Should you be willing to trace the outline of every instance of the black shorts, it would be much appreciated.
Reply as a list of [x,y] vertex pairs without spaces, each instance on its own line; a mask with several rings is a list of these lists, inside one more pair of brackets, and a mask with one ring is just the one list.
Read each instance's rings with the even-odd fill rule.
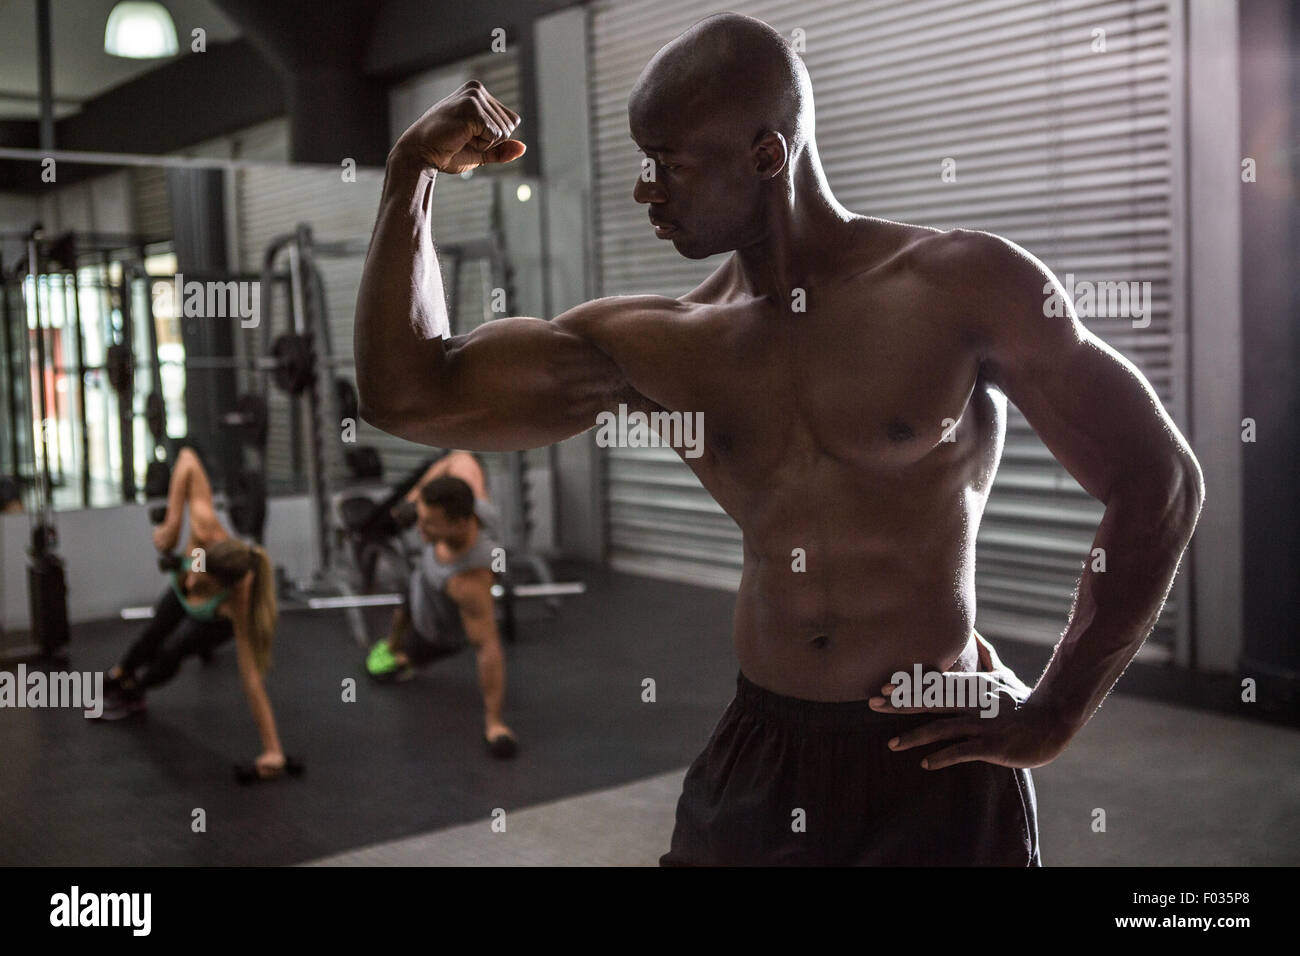
[[670,851],[661,858],[660,865],[703,865],[1040,866],[1035,792],[1030,772],[972,760],[934,771],[920,767],[922,757],[951,744],[948,740],[897,752],[887,749],[888,739],[933,718],[927,715],[883,714],[870,709],[865,700],[840,703],[815,702],[778,695],[759,687],[738,673],[736,695],[724,713],[704,750],[689,768],[678,804]]

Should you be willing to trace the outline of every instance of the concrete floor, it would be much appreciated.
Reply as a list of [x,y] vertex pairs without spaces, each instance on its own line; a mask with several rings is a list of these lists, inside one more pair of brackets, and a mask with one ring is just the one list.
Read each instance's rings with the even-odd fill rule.
[[[1060,758],[1034,772],[1039,808],[1040,848],[1044,866],[1283,866],[1300,864],[1300,731],[1134,698],[1112,697]],[[313,864],[333,866],[518,866],[522,865],[653,866],[668,846],[685,767],[629,784],[506,813],[504,832],[494,832],[490,818],[324,858]],[[1103,809],[1105,827],[1093,826]]]
[[[1040,839],[1044,865],[1147,866],[1300,865],[1300,731],[1131,697],[1112,696],[1059,759],[1034,772],[1040,808]],[[1092,832],[1093,811],[1105,810],[1105,832]]]
[[[0,709],[0,865],[288,865],[305,863],[654,865],[668,848],[684,768],[702,748],[735,687],[730,593],[585,568],[562,572],[587,581],[589,591],[552,618],[539,608],[524,621],[519,643],[509,646],[508,718],[523,742],[519,758],[506,763],[491,760],[482,748],[479,692],[471,656],[441,661],[406,684],[379,687],[364,679],[361,657],[338,613],[283,615],[269,688],[286,746],[309,766],[305,778],[250,790],[233,784],[230,762],[251,757],[256,738],[228,647],[208,666],[189,663],[171,684],[151,695],[148,717],[103,727],[65,709]],[[1044,866],[1300,865],[1300,729],[1256,720],[1240,706],[1234,680],[1183,679],[1174,669],[1133,664],[1103,708],[1056,762],[1034,771]],[[75,628],[71,670],[99,670],[116,660],[139,628],[135,623],[105,622]],[[1029,684],[1039,676],[1051,649],[998,641],[999,655]],[[212,833],[197,837],[189,828],[194,807],[205,808]],[[649,674],[657,680],[658,700],[652,707],[641,700],[641,680]],[[340,679],[358,677],[356,702],[340,702]],[[506,811],[506,833],[492,832],[489,813],[498,806]],[[1105,832],[1093,832],[1094,810],[1105,810]]]

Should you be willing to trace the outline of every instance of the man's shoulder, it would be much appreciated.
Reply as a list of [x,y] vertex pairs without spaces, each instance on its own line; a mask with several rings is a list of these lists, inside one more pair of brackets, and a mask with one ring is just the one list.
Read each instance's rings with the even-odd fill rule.
[[1050,273],[1038,259],[1016,243],[994,233],[962,228],[935,232],[918,238],[907,250],[908,264],[920,276],[940,289],[957,294],[973,295],[982,298],[1022,294],[1040,296],[1044,282],[1050,279]]
[[490,500],[476,497],[474,507],[476,516],[479,520],[481,536],[495,544],[500,537],[501,532],[502,516],[500,510]]
[[626,376],[632,368],[659,364],[677,353],[693,334],[703,306],[659,295],[624,295],[594,300],[572,309],[553,320],[564,332],[580,338],[615,362]]
[[1006,239],[993,233],[973,229],[957,228],[948,230],[929,230],[916,236],[908,245],[905,251],[910,263],[915,267],[937,275],[976,276],[1003,269],[1028,255],[1023,249]]
[[690,304],[667,296],[642,294],[608,296],[582,303],[556,316],[552,321],[558,328],[586,337],[612,326],[624,327],[640,323],[666,321],[687,315],[690,311]]
[[486,567],[474,567],[461,570],[449,578],[445,585],[446,594],[458,604],[462,604],[473,595],[491,597],[491,588],[495,580],[492,570]]
[[1026,249],[996,234],[968,229],[956,229],[931,236],[916,253],[916,269],[923,282],[945,300],[955,303],[963,325],[986,353],[1013,350],[1046,352],[1073,342],[1088,334],[1074,316],[1072,305],[1053,309],[1054,298],[1065,296],[1051,270]]

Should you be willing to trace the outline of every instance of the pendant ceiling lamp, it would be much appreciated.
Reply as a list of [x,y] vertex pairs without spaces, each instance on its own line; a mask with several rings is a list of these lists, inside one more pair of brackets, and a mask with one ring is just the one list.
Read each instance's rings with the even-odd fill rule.
[[107,20],[104,44],[105,51],[112,55],[126,58],[145,59],[170,56],[179,52],[175,27],[169,13],[162,3],[145,0],[123,0],[114,6]]

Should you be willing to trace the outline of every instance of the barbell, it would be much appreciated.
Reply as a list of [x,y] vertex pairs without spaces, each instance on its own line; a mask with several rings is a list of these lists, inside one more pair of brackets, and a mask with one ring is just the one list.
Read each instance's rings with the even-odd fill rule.
[[[280,611],[317,611],[369,607],[400,606],[406,599],[406,595],[398,593],[381,593],[377,594],[312,597],[303,604],[281,603]],[[535,584],[522,584],[507,588],[499,584],[492,584],[491,590],[494,597],[501,598],[508,593],[518,599],[550,598],[586,594],[586,587],[583,581],[569,582],[547,582]],[[121,608],[120,615],[123,620],[151,619],[154,615],[154,608],[147,606]],[[159,570],[168,571],[180,566],[179,555],[170,554],[159,556]]]
[[[315,353],[310,334],[283,333],[273,340],[270,356],[243,361],[223,356],[187,356],[185,363],[187,367],[197,369],[247,369],[253,371],[271,372],[275,386],[290,395],[298,395],[309,389],[315,379]],[[135,360],[133,352],[124,344],[114,344],[107,348],[104,365],[111,387],[117,392],[130,391],[133,383]]]
[[256,372],[268,372],[275,387],[292,396],[300,395],[314,384],[316,375],[315,371],[316,355],[311,334],[283,333],[274,339],[268,356],[242,360],[227,356],[186,355],[185,366],[192,369],[243,369]]
[[[308,389],[315,383],[317,358],[311,334],[283,333],[273,340],[269,356],[243,360],[227,356],[186,355],[185,366],[191,369],[243,369],[256,372],[269,372],[274,385],[289,395],[298,396]],[[133,384],[135,360],[132,350],[123,343],[108,346],[104,364],[111,387],[117,392],[129,392]]]

